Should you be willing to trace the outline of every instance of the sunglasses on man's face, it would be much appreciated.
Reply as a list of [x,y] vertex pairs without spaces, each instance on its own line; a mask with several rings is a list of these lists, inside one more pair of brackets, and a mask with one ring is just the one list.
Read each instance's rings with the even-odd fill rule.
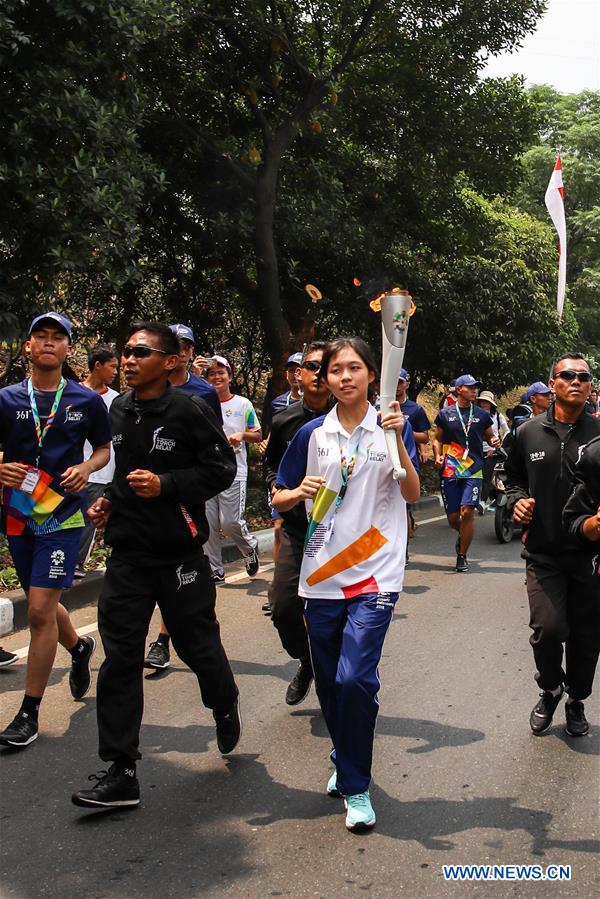
[[122,351],[122,354],[125,359],[129,359],[132,356],[137,359],[148,358],[153,352],[167,355],[166,351],[142,345],[130,346],[132,345],[125,345]]
[[569,370],[568,369],[556,373],[554,377],[570,382],[576,379],[583,383],[591,382],[592,376],[590,372]]
[[314,361],[310,360],[302,363],[301,367],[311,372],[316,373],[320,371],[321,367],[321,363]]

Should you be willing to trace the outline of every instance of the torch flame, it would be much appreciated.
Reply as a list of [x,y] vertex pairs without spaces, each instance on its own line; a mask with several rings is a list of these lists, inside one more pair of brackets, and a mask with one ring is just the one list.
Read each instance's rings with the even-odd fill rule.
[[409,315],[412,316],[416,309],[416,305],[412,299],[408,291],[396,286],[389,291],[381,292],[368,303],[373,312],[381,312],[381,302],[384,297],[389,294],[400,295],[404,295],[410,297],[411,302],[411,306]]

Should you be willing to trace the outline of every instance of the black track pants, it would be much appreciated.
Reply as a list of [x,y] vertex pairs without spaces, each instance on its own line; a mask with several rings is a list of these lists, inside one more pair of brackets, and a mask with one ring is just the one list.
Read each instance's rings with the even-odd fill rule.
[[139,759],[139,732],[143,710],[143,666],[148,626],[157,603],[179,657],[197,676],[204,705],[210,709],[225,710],[233,705],[238,691],[220,637],[220,631],[215,612],[216,593],[208,561],[201,550],[195,556],[178,565],[147,567],[132,564],[114,555],[110,557],[98,608],[99,630],[106,657],[99,672],[97,690],[97,713],[99,733],[99,755],[105,762],[122,758]]
[[[530,626],[533,632],[530,638],[537,669],[536,679],[543,690],[554,690],[563,682],[572,698],[582,700],[590,695],[600,647],[600,577],[595,573],[592,558],[584,553],[565,553],[553,555],[530,554],[526,561],[527,587],[530,609]],[[563,643],[564,647],[565,665],[563,671]]]
[[304,619],[304,600],[298,596],[298,589],[303,550],[303,539],[292,536],[282,526],[280,547],[272,581],[269,591],[269,601],[271,605],[273,623],[278,631],[282,646],[292,658],[308,661],[310,657],[306,627]]

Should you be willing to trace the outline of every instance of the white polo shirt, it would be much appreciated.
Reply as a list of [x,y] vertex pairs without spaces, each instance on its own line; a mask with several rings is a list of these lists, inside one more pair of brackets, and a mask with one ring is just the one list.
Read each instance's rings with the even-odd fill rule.
[[[107,484],[111,483],[114,477],[115,465],[114,449],[111,442],[109,461],[106,466],[97,471],[92,473],[89,478],[89,483]],[[108,387],[99,393],[109,412],[113,401],[120,394],[112,388]],[[91,456],[93,451],[91,446],[87,440],[84,446],[84,459],[87,460]]]
[[[232,395],[229,400],[221,401],[221,406],[223,421],[223,429],[227,437],[235,433],[242,432],[247,430],[256,431],[260,430],[260,423],[251,401],[244,397],[237,395]],[[234,448],[237,465],[236,481],[246,481],[248,473],[247,453],[246,442],[242,441],[240,445]]]
[[[349,435],[339,421],[336,407],[323,418],[319,418],[303,426],[291,442],[282,460],[277,477],[277,487],[296,489],[306,475],[322,476],[326,482],[313,501],[305,501],[309,521],[300,576],[299,595],[306,598],[349,599],[364,593],[401,592],[403,582],[407,533],[406,505],[398,483],[393,480],[393,467],[388,455],[383,429],[377,423],[377,412],[370,404],[363,422]],[[354,463],[343,499],[339,500],[343,485],[343,460],[351,467],[353,457]]]

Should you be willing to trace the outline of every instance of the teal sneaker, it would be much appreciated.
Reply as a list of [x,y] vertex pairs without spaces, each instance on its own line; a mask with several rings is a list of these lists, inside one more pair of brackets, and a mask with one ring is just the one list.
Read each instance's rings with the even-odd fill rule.
[[336,798],[341,796],[341,794],[337,787],[337,772],[334,768],[334,770],[328,781],[326,790],[328,796]]
[[376,822],[376,818],[374,810],[371,803],[369,791],[344,797],[345,805],[347,810],[346,821],[346,825],[347,829],[353,831],[367,829],[373,827]]

